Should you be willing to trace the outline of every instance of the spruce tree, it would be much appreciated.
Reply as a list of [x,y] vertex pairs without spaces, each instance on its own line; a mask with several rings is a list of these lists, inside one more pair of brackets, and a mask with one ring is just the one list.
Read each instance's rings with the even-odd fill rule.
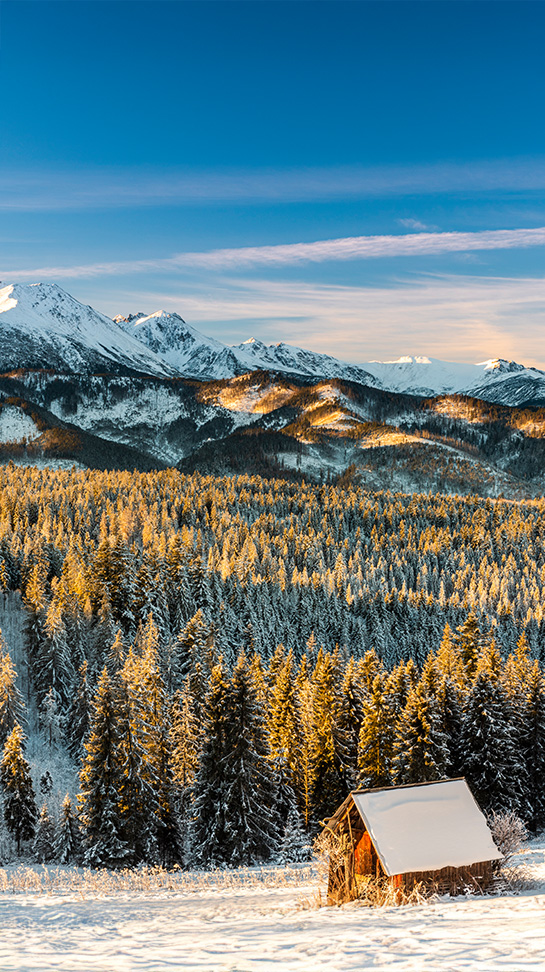
[[73,812],[72,801],[67,793],[62,805],[60,819],[56,837],[55,848],[55,858],[62,864],[68,864],[73,863],[78,860],[80,849],[80,840],[78,830],[77,822]]
[[275,812],[276,796],[263,717],[257,701],[257,694],[250,667],[245,654],[241,654],[235,667],[228,693],[228,702],[230,733],[229,744],[224,760],[227,781],[224,809],[226,854],[226,862],[236,866],[243,866],[270,859],[276,851],[279,838],[278,819]]
[[81,791],[78,797],[81,820],[84,828],[85,850],[83,864],[93,867],[116,867],[125,864],[130,855],[130,850],[123,838],[118,795],[121,783],[122,755],[120,751],[118,724],[116,715],[117,703],[107,671],[105,668],[100,675],[92,705],[90,730],[84,744],[84,758],[80,778]]
[[320,651],[312,678],[313,696],[312,757],[312,788],[314,811],[317,822],[330,816],[347,795],[349,788],[349,781],[346,776],[344,755],[345,743],[340,725],[338,696],[336,690],[333,660],[331,655]]
[[282,663],[278,665],[269,690],[268,699],[268,704],[265,710],[267,714],[267,720],[268,740],[272,759],[282,758],[285,762],[289,777],[292,781],[296,778],[298,761],[299,739],[299,733],[296,690],[294,682],[293,661],[291,651]]
[[229,783],[229,778],[226,765],[226,758],[230,750],[232,735],[230,724],[229,688],[221,659],[212,670],[209,689],[203,710],[203,742],[194,787],[194,801],[192,809],[193,824],[192,829],[192,851],[193,863],[197,866],[211,867],[220,866],[229,861],[229,847],[226,835],[225,806]]
[[446,777],[449,763],[449,754],[446,737],[441,727],[439,710],[434,696],[426,692],[424,686],[420,685],[410,691],[406,706],[399,720],[394,741],[394,754],[392,764],[394,780],[396,784],[418,783],[439,780]]
[[460,741],[463,771],[477,801],[483,810],[500,812],[511,811],[526,816],[519,785],[520,776],[523,770],[521,756],[516,752],[512,727],[509,720],[508,701],[499,679],[493,672],[484,668],[478,672],[467,700]]
[[158,632],[151,614],[144,629],[142,642],[143,654],[140,670],[139,693],[140,723],[142,732],[142,744],[145,755],[144,767],[145,779],[153,801],[148,804],[148,813],[154,812],[154,838],[157,844],[161,862],[165,865],[176,862],[180,856],[180,845],[175,806],[175,787],[173,775],[172,742],[169,729],[170,707],[159,665],[158,648]]
[[116,712],[117,758],[119,764],[117,790],[119,826],[119,835],[126,847],[126,863],[134,866],[143,862],[158,863],[156,840],[155,817],[157,808],[154,794],[149,783],[149,774],[146,769],[145,728],[142,719],[140,685],[141,670],[140,661],[130,649],[123,669],[115,683]]
[[303,827],[301,816],[295,806],[291,808],[286,820],[278,852],[278,859],[279,863],[286,864],[297,862],[305,862],[310,860],[312,855],[312,849],[308,836]]
[[4,746],[8,736],[17,724],[22,725],[24,718],[24,703],[21,695],[16,685],[16,671],[8,652],[3,650],[0,656],[0,747]]
[[171,704],[170,726],[171,748],[171,761],[175,803],[180,835],[180,852],[184,863],[189,863],[191,854],[191,836],[190,832],[191,808],[193,797],[193,787],[198,767],[202,736],[202,730],[197,718],[194,704],[189,685],[189,679],[186,679],[180,691],[176,693]]
[[33,680],[35,687],[38,706],[42,711],[47,696],[52,689],[61,709],[70,697],[74,680],[74,676],[61,609],[59,604],[53,601],[48,608],[44,628],[44,637],[37,651],[33,667]]
[[79,672],[79,682],[70,704],[64,726],[68,750],[72,757],[79,758],[82,753],[83,743],[89,729],[89,725],[91,706],[91,692],[88,671],[88,662],[84,661]]
[[528,821],[530,829],[535,833],[539,832],[545,825],[545,684],[540,664],[536,661],[532,666],[525,688],[523,699],[522,730],[520,736],[521,754],[526,768],[526,794],[530,809]]
[[31,778],[29,765],[24,756],[24,733],[20,726],[16,725],[7,739],[0,764],[0,783],[2,787],[4,799],[4,818],[8,829],[17,842],[17,854],[21,852],[21,843],[30,840],[34,836],[37,814],[35,795]]
[[35,835],[33,845],[33,853],[37,861],[42,864],[51,862],[55,857],[55,851],[57,836],[54,823],[50,817],[47,805],[43,803],[36,826]]
[[389,682],[385,674],[380,673],[374,678],[369,695],[364,698],[362,706],[362,721],[359,738],[358,761],[359,785],[366,787],[381,787],[390,785],[395,725],[393,704],[388,690]]

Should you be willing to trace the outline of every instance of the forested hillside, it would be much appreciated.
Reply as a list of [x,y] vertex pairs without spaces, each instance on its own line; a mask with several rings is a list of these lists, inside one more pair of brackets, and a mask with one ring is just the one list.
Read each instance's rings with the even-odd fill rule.
[[[153,473],[43,470],[10,466],[0,467],[0,580],[11,612],[0,676],[1,775],[9,834],[43,860],[78,855],[91,864],[133,864],[142,861],[231,864],[303,854],[306,839],[356,783],[408,782],[465,773],[485,808],[517,810],[534,828],[545,821],[540,781],[545,764],[545,700],[541,665],[544,655],[545,501],[515,502],[468,497],[396,494],[247,477],[217,479],[170,470]],[[33,783],[26,768],[20,723],[26,728]],[[17,633],[17,591],[25,636],[16,647]],[[35,822],[37,787],[45,799],[39,823]],[[71,799],[57,812],[66,780]],[[10,796],[15,766],[19,767],[18,790]]]

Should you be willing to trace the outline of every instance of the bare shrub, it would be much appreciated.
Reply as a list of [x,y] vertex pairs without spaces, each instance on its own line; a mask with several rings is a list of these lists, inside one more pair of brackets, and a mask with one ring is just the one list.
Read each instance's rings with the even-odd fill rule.
[[528,831],[523,821],[513,812],[507,812],[497,813],[493,810],[488,816],[488,823],[495,843],[504,856],[503,861],[496,862],[497,869],[504,868],[510,861],[522,848],[528,839]]
[[354,867],[353,841],[350,834],[341,830],[333,831],[326,827],[317,837],[313,846],[319,877],[328,885],[328,903],[342,904],[358,897],[358,889],[355,877]]

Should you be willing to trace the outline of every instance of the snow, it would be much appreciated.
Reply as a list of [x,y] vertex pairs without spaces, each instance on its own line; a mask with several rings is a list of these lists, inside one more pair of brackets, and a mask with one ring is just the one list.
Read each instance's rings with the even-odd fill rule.
[[109,893],[94,889],[90,881],[71,891],[45,890],[41,893],[0,893],[0,967],[3,972],[161,972],[176,970],[187,972],[355,972],[363,970],[406,972],[542,972],[545,952],[545,845],[543,839],[531,845],[522,859],[528,861],[539,884],[517,895],[444,897],[417,907],[370,909],[356,902],[340,907],[313,907],[319,888],[316,879],[297,885],[285,868],[285,881],[279,868],[277,881],[256,879],[240,887],[235,873],[216,883],[196,880],[194,889],[179,891],[120,891]]
[[475,364],[455,362],[448,362],[422,355],[404,356],[393,361],[371,361],[363,363],[361,367],[367,370],[380,382],[381,386],[391,391],[430,396],[451,392],[461,394],[472,394],[478,389],[485,392],[490,388],[511,378],[515,375],[526,380],[534,380],[543,373],[506,359],[494,358]]
[[18,407],[7,405],[0,409],[0,442],[4,443],[9,442],[20,442],[24,437],[29,441],[41,436],[40,433],[31,417]]
[[501,859],[502,855],[495,845],[483,814],[477,805],[465,781],[461,779],[430,784],[387,789],[351,794],[371,837],[387,875],[439,869],[445,867],[458,867],[484,861]]
[[0,334],[1,348],[0,363],[4,369],[19,367],[59,367],[63,370],[80,372],[113,364],[156,375],[168,375],[172,373],[167,364],[128,335],[113,321],[88,306],[83,305],[55,284],[12,284],[0,289]]

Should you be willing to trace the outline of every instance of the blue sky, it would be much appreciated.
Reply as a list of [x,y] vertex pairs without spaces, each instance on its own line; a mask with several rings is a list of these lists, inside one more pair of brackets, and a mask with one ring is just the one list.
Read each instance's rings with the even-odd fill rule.
[[231,344],[250,337],[302,344],[353,361],[424,353],[453,360],[478,360],[497,355],[545,365],[545,61],[542,44],[545,10],[543,2],[411,2],[220,0],[185,2],[3,0],[0,9],[0,277],[4,282],[54,280],[79,299],[109,313],[173,308],[197,328]]

